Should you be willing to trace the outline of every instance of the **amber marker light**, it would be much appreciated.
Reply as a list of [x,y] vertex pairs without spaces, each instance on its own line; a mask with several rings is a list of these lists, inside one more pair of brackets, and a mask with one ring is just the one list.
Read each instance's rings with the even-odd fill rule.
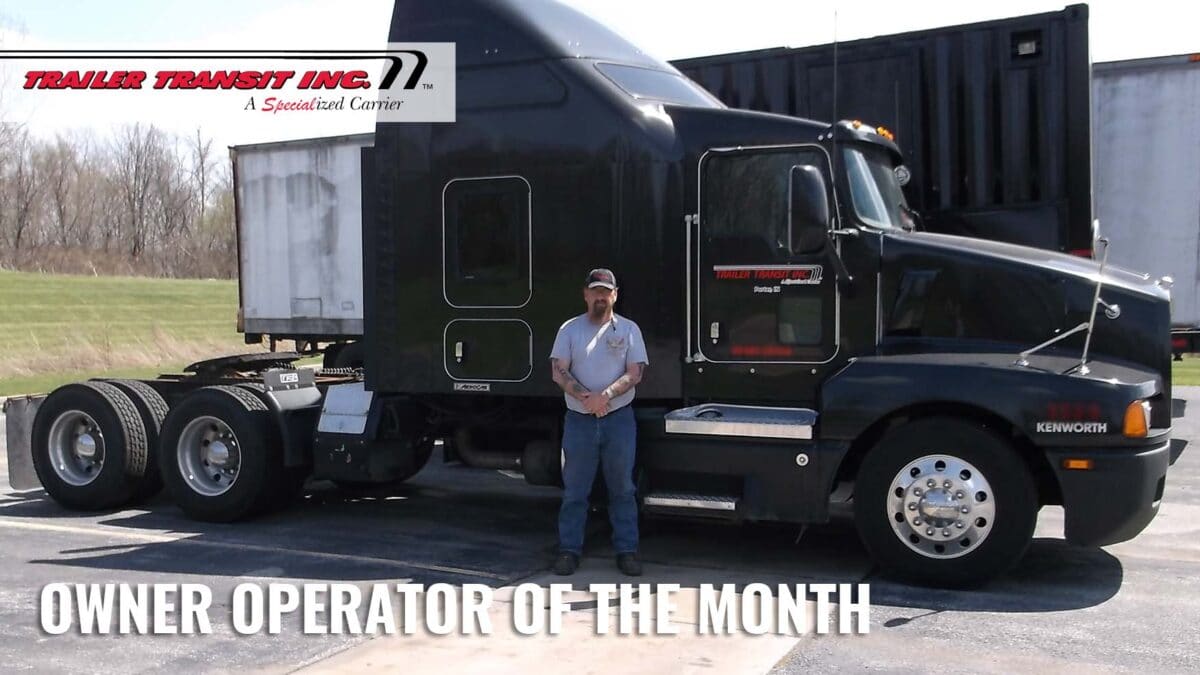
[[1124,436],[1132,438],[1145,438],[1148,434],[1149,428],[1150,406],[1148,401],[1140,400],[1134,400],[1126,409],[1124,418],[1123,431]]
[[1063,461],[1063,468],[1070,470],[1091,470],[1093,467],[1093,460],[1089,459],[1075,458],[1069,458],[1064,460]]

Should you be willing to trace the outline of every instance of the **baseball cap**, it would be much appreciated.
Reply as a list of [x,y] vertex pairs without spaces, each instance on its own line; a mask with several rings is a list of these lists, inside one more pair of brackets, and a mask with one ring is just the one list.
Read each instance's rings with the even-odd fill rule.
[[602,268],[598,268],[592,270],[588,275],[585,283],[587,288],[603,287],[612,290],[616,290],[616,283],[615,276],[611,270]]

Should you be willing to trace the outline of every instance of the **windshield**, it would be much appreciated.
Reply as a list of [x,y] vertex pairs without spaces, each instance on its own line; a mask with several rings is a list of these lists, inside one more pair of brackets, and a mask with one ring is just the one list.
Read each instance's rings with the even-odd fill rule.
[[912,220],[907,214],[908,207],[889,155],[882,149],[846,147],[843,153],[855,213],[860,221],[871,226],[885,228],[911,228]]
[[718,107],[722,106],[710,94],[694,82],[676,73],[640,67],[609,63],[597,63],[596,68],[605,76],[633,98],[650,100],[696,107]]

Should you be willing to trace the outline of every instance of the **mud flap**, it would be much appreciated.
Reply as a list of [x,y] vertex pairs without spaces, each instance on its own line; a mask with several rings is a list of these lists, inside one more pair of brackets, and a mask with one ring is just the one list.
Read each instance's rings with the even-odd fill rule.
[[32,460],[31,444],[34,419],[40,405],[47,399],[45,395],[35,397],[15,397],[7,399],[2,406],[6,421],[6,444],[9,485],[16,490],[27,490],[38,489],[42,487],[37,477]]

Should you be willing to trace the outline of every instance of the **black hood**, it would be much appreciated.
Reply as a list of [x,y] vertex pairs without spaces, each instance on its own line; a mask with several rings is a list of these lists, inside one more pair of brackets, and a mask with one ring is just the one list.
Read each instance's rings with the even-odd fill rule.
[[[1094,260],[1058,252],[990,240],[931,233],[905,233],[904,237],[915,243],[931,247],[949,249],[965,255],[978,255],[997,260],[1034,267],[1082,280],[1094,284],[1101,264]],[[1148,274],[1138,273],[1108,263],[1105,267],[1103,285],[1131,292],[1142,293],[1164,301],[1169,301],[1169,292]]]
[[[1018,352],[1032,348],[1090,319],[1100,263],[1092,260],[1010,244],[937,234],[897,232],[883,234],[880,300],[881,350],[885,353],[972,351]],[[1100,298],[1110,307],[1119,306],[1119,315],[1112,319],[1102,306],[1098,310],[1088,357],[1143,366],[1159,374],[1167,392],[1170,384],[1170,315],[1169,292],[1145,275],[1107,265]],[[1045,353],[1077,357],[1082,355],[1085,334],[1078,333],[1048,348]]]

